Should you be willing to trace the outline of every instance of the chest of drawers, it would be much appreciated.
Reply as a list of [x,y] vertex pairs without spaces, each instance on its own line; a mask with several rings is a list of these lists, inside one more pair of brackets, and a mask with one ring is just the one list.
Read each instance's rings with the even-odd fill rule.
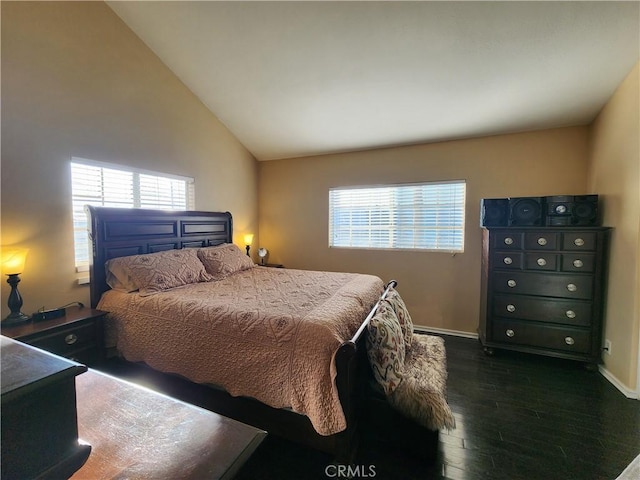
[[479,337],[487,353],[492,353],[494,347],[577,360],[595,364],[601,362],[602,340],[602,325],[609,232],[608,227],[493,227],[483,229],[482,286],[482,299]]

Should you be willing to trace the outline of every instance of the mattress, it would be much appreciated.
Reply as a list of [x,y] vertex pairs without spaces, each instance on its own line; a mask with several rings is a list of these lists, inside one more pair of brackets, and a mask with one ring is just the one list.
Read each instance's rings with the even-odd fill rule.
[[308,417],[317,432],[322,435],[338,433],[347,427],[335,383],[336,372],[334,358],[339,345],[351,338],[385,289],[382,280],[373,275],[254,267],[228,276],[221,280],[191,284],[148,296],[109,290],[103,296],[97,308],[108,311],[105,335],[108,347],[114,347],[126,359],[133,362],[144,362],[156,370],[181,375],[194,382],[219,386],[234,396],[252,397],[274,408],[289,408]]

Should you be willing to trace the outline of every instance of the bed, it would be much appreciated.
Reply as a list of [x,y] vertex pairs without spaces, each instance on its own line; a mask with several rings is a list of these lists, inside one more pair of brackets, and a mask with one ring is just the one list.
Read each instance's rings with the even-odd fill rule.
[[[145,363],[155,370],[182,377],[207,387],[207,393],[217,412],[333,455],[340,462],[352,461],[356,449],[360,398],[371,376],[364,345],[365,331],[380,302],[395,284],[393,280],[385,286],[379,278],[369,275],[291,270],[254,266],[211,278],[208,264],[203,278],[188,284],[143,295],[143,289],[133,293],[108,285],[106,276],[112,274],[113,265],[123,259],[157,257],[164,263],[170,255],[209,255],[233,245],[233,219],[229,212],[165,211],[95,207],[87,206],[91,250],[91,305],[108,311],[106,333],[107,343],[128,361]],[[288,373],[259,371],[273,361]],[[251,384],[256,377],[265,377],[267,386],[258,388]],[[240,311],[229,313],[224,305],[237,305],[245,305]],[[203,325],[215,335],[208,337],[198,330]],[[208,311],[206,319],[200,316],[202,311]]]

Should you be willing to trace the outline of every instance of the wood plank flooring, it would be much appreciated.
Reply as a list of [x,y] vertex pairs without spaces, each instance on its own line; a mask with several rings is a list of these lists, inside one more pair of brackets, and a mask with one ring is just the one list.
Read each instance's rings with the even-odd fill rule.
[[614,480],[640,452],[640,401],[628,399],[598,373],[589,371],[576,362],[497,350],[494,356],[486,356],[477,340],[444,336],[447,350],[448,372],[448,401],[456,417],[457,429],[440,433],[438,459],[430,464],[398,447],[387,433],[364,431],[356,463],[349,468],[333,464],[329,456],[288,442],[269,435],[237,476],[239,480],[266,480],[347,478],[485,480]]

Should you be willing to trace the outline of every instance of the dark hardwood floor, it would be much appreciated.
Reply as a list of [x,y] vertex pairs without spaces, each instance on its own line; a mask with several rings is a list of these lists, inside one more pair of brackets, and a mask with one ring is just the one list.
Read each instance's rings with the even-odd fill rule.
[[[409,453],[397,444],[390,432],[364,431],[356,463],[350,467],[335,465],[329,456],[288,442],[269,435],[235,478],[241,480],[271,480],[345,478],[351,473],[351,478],[402,479],[501,480],[614,480],[640,452],[640,401],[628,399],[599,374],[588,370],[576,362],[498,350],[494,356],[486,356],[477,340],[445,336],[449,376],[448,383],[448,401],[456,417],[457,429],[440,433],[438,458],[432,463],[425,462],[415,452]],[[117,367],[110,369],[112,373],[131,377],[127,371]],[[150,385],[161,390],[162,384]]]

